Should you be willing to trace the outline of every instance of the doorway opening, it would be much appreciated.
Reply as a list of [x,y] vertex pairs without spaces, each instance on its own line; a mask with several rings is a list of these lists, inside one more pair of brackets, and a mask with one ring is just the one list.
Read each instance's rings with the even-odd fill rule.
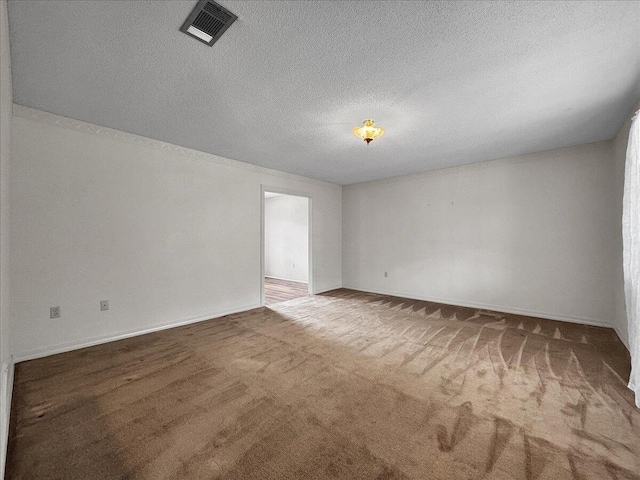
[[311,198],[304,196],[263,188],[262,209],[262,305],[269,305],[307,296],[311,293],[311,214]]

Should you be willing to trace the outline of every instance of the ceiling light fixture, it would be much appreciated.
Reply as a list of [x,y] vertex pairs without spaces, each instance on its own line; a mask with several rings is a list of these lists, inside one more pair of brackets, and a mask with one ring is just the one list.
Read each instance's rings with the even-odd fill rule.
[[369,119],[368,119],[363,122],[363,126],[354,128],[353,133],[360,138],[361,138],[368,144],[373,140],[379,138],[384,134],[385,130],[380,127],[374,126],[374,121]]

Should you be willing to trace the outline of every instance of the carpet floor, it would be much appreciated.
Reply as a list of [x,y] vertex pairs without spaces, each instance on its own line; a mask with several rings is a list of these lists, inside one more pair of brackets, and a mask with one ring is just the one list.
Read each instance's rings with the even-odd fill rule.
[[633,406],[631,392],[624,387],[630,371],[629,356],[613,330],[364,293],[342,289],[195,324],[18,364],[16,368],[7,478],[12,479],[345,479],[418,479],[617,480],[640,479],[640,411]]

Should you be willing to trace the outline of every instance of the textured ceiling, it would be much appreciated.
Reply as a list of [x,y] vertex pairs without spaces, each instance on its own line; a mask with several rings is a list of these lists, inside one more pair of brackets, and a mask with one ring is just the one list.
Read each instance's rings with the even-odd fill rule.
[[[427,2],[219,1],[240,17],[212,48],[178,31],[196,1],[9,1],[9,14],[15,103],[242,161],[343,184],[464,164],[612,138],[640,96],[640,2],[575,2],[471,1]],[[350,131],[369,116],[388,132],[368,146]]]

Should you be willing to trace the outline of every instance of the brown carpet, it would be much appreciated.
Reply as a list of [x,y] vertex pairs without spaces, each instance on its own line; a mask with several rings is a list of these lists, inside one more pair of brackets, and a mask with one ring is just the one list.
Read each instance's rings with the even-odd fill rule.
[[309,292],[307,283],[277,279],[269,277],[265,277],[265,304],[270,305],[297,298],[307,296]]
[[498,315],[470,309],[343,290],[339,290],[205,322],[19,364],[16,368],[8,473],[9,479],[350,479],[510,479],[539,480],[640,479],[640,410],[633,408],[631,392],[624,388],[630,369],[628,354],[612,330],[512,315]]

